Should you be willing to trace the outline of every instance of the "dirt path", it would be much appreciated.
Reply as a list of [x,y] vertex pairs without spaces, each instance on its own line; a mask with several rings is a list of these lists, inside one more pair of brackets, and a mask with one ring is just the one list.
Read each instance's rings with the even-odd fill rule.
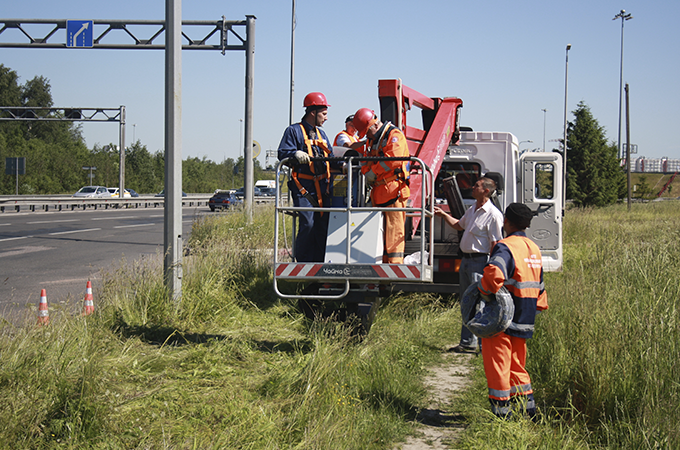
[[475,357],[475,355],[444,353],[444,362],[441,366],[432,368],[424,381],[429,393],[427,403],[419,413],[416,419],[418,423],[418,434],[408,438],[406,442],[398,445],[394,450],[417,450],[448,449],[455,442],[457,434],[464,428],[463,418],[458,415],[451,413],[453,401],[458,397],[460,392],[471,383],[468,376],[470,370],[470,359]]

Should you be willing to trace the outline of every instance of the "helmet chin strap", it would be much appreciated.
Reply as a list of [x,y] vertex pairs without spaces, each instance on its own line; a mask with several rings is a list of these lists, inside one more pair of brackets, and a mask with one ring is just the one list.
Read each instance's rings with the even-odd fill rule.
[[379,138],[374,141],[375,142],[381,142],[383,138],[386,131],[390,128],[391,123],[392,122],[388,121],[384,123],[383,124],[380,131],[381,131]]

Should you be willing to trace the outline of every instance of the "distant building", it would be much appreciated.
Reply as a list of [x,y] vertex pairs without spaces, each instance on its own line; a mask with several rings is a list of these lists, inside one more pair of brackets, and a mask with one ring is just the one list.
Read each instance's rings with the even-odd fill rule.
[[639,157],[635,160],[634,167],[631,166],[633,172],[646,173],[646,172],[659,173],[675,173],[680,171],[680,159],[673,159],[665,157],[659,158],[651,158]]

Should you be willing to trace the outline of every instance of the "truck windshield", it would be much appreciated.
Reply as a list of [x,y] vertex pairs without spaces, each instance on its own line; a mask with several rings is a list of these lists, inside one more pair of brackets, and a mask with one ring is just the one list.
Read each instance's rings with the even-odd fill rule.
[[472,188],[481,175],[481,166],[477,163],[467,162],[463,163],[455,162],[443,162],[440,170],[435,181],[435,196],[440,199],[445,199],[443,187],[443,180],[454,175],[460,190],[461,194],[464,199],[472,199]]

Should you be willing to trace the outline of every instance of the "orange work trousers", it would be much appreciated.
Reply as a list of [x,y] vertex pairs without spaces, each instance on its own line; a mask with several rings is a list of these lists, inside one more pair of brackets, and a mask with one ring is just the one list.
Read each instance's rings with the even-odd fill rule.
[[525,368],[527,349],[525,339],[502,333],[491,338],[482,338],[482,353],[490,400],[494,400],[504,402],[515,396],[526,396],[533,393],[530,377]]
[[[405,241],[405,211],[383,211],[384,221],[384,242],[383,263],[402,264],[404,259]],[[389,207],[400,208],[405,207],[406,201],[399,199]]]

